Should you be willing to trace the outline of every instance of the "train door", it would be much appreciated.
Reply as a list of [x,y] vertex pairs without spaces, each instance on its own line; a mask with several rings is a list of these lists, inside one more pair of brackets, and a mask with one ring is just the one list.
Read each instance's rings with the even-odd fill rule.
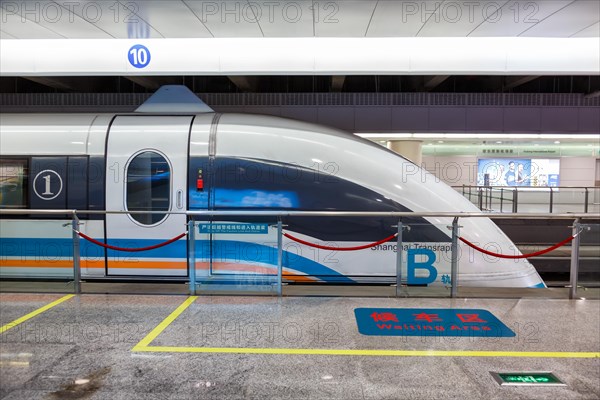
[[[192,116],[117,116],[111,125],[107,140],[106,211],[152,211],[154,214],[106,214],[106,240],[108,244],[126,248],[140,248],[156,245],[186,232],[186,216],[182,214],[167,214],[168,211],[186,211],[187,154]],[[107,249],[107,276],[187,276],[187,241],[183,238],[173,243],[156,249],[137,252],[130,252]]]

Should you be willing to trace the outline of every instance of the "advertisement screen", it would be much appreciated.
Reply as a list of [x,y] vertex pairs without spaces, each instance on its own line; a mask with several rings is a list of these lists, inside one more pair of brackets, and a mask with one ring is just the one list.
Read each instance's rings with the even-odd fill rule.
[[538,187],[557,187],[559,184],[560,163],[559,159],[534,159],[512,158],[496,158],[492,159],[478,159],[478,170],[477,185],[484,186],[515,186]]

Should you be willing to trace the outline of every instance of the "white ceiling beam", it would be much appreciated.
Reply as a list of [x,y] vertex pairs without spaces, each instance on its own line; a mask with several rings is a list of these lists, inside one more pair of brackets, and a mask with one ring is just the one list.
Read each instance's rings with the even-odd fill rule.
[[138,85],[150,90],[155,90],[159,88],[164,85],[177,84],[182,84],[181,78],[171,77],[151,76],[153,77],[141,76],[130,76],[125,75],[124,77]]
[[585,95],[584,98],[589,99],[593,98],[600,97],[600,89],[599,91],[595,91]]
[[229,80],[237,86],[241,91],[246,92],[256,92],[258,88],[259,78],[255,76],[228,76]]
[[76,88],[71,84],[63,79],[57,78],[59,79],[47,77],[35,77],[31,76],[29,77],[23,77],[26,79],[39,84],[55,89],[67,91],[75,90]]
[[331,91],[334,92],[341,92],[346,78],[345,76],[332,76],[331,81]]
[[449,75],[438,75],[436,76],[430,77],[426,77],[425,80],[424,84],[424,88],[428,91],[432,90],[438,86],[450,77]]
[[[0,40],[0,76],[40,76],[141,75],[214,75],[227,76],[311,74],[316,75],[511,75],[519,76],[548,75],[596,75],[600,66],[600,38],[456,38],[311,38],[156,39],[38,40]],[[136,68],[130,63],[132,51],[144,45],[151,56],[140,53],[140,60],[148,62]],[[403,51],[390,52],[390,48]]]
[[510,90],[517,87],[532,81],[536,79],[540,78],[540,76],[514,76],[516,77],[511,77],[507,78],[503,87],[504,90]]

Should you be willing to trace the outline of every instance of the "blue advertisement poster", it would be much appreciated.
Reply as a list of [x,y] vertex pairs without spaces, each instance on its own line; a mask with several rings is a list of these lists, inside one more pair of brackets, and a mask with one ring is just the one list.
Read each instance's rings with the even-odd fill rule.
[[559,186],[559,159],[534,159],[512,158],[495,158],[493,159],[478,159],[478,166],[477,185],[484,186],[506,186],[508,187],[515,186],[540,187]]

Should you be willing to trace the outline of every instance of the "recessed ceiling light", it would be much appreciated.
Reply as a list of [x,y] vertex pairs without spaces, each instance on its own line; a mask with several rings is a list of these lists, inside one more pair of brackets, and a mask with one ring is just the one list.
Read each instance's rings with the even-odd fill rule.
[[443,144],[444,142],[445,141],[439,140],[438,143]]
[[495,143],[499,144],[502,144],[502,141],[498,141]]
[[554,144],[560,144],[561,142],[557,140],[557,141],[554,142]]

